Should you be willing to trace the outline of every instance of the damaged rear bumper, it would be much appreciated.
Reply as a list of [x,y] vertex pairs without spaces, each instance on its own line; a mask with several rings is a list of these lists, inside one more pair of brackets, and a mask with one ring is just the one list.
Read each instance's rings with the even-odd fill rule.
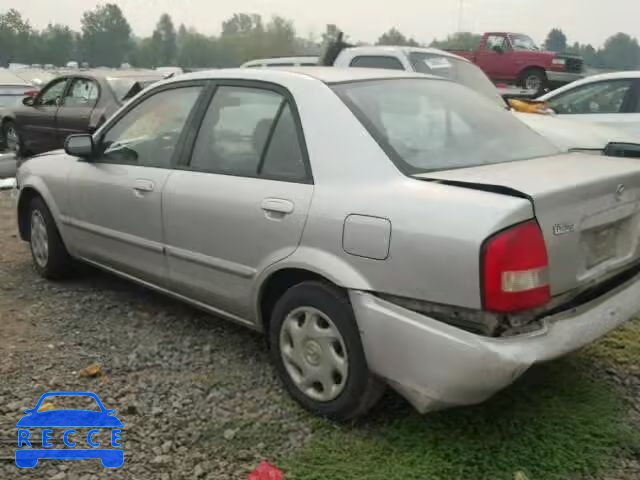
[[411,403],[421,413],[456,406],[480,403],[512,383],[534,364],[551,360],[587,345],[625,322],[640,310],[640,283],[638,276],[595,300],[561,313],[544,318],[541,329],[524,335],[501,338],[482,337],[406,309],[362,291],[350,291],[350,297],[361,334],[366,357],[371,370],[384,379]]

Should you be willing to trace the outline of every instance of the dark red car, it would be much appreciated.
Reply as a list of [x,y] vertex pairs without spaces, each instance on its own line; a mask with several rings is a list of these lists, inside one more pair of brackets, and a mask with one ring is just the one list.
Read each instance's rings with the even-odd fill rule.
[[148,85],[162,79],[162,75],[151,72],[119,71],[89,72],[80,71],[57,77],[44,86],[36,96],[24,98],[22,105],[11,109],[4,110],[2,114],[2,143],[19,156],[26,156],[56,149],[62,148],[67,135],[78,133],[92,133],[129,98]]

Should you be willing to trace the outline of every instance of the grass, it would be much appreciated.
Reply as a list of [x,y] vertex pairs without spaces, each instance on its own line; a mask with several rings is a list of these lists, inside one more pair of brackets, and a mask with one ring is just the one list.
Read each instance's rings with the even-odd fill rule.
[[[292,456],[280,462],[288,480],[353,479],[389,480],[428,479],[512,480],[516,478],[534,480],[565,480],[592,475],[605,471],[620,457],[640,455],[640,433],[626,422],[624,405],[609,383],[590,374],[582,355],[534,368],[513,386],[482,405],[420,416],[395,396],[389,396],[380,408],[370,416],[366,423],[349,426],[339,426],[319,420],[312,441]],[[618,342],[613,337],[597,347],[602,355],[611,350],[617,351]],[[624,348],[625,354],[619,356],[620,361],[633,361],[633,350]]]
[[615,367],[621,367],[625,368],[632,367],[640,368],[640,319],[637,318],[616,330],[599,342],[588,347],[584,352]]

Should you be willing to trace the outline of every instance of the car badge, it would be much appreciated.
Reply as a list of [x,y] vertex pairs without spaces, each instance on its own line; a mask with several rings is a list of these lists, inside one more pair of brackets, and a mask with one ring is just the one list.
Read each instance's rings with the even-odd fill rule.
[[561,223],[553,226],[553,234],[557,236],[558,236],[570,233],[575,231],[575,224],[571,223]]
[[619,184],[616,189],[615,196],[617,202],[621,201],[625,191],[625,185],[623,184]]

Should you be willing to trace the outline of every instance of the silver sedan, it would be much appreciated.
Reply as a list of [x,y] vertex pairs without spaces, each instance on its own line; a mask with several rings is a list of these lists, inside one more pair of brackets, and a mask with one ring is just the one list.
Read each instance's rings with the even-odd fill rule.
[[127,104],[95,134],[69,136],[64,150],[29,158],[18,170],[19,196],[17,210],[21,239],[30,242],[35,268],[47,279],[67,275],[74,260],[89,263],[266,334],[276,369],[293,397],[311,411],[336,419],[349,419],[367,411],[389,384],[421,411],[481,402],[514,381],[532,365],[558,357],[601,337],[640,310],[640,161],[559,152],[551,144],[495,104],[453,81],[409,73],[366,69],[310,68],[293,70],[250,69],[203,72],[180,76],[150,87]]

